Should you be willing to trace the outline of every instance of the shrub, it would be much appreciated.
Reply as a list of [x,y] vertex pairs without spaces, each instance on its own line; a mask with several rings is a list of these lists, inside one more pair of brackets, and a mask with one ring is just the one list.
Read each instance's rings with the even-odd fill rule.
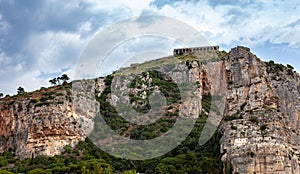
[[8,163],[7,159],[3,158],[5,157],[0,157],[0,167],[5,167]]
[[244,103],[240,106],[240,110],[243,110],[247,104],[246,102]]
[[262,125],[260,128],[261,132],[262,131],[266,130],[267,126],[268,125]]
[[31,170],[27,173],[30,174],[51,174],[52,172],[48,170],[49,171],[45,171],[45,170],[40,168],[36,168],[36,169]]
[[65,94],[61,93],[57,93],[54,95],[59,96],[63,96]]
[[259,121],[257,117],[252,116],[249,120],[250,121],[253,123],[259,124],[258,123]]
[[50,92],[45,92],[41,95],[46,96],[50,96],[56,93],[52,91]]
[[30,103],[35,103],[33,104],[37,103],[37,99],[32,99],[31,98]]
[[254,157],[255,153],[251,151],[249,154],[252,158]]
[[237,130],[237,126],[233,125],[231,125],[231,129],[236,130]]
[[270,62],[265,62],[265,63],[267,66],[267,72],[270,73],[276,73],[280,71],[283,71],[285,68],[285,66],[281,64],[278,64],[273,61],[268,61]]
[[288,68],[293,70],[294,68],[294,67],[288,64],[287,65]]
[[12,174],[14,173],[4,170],[0,169],[0,174]]

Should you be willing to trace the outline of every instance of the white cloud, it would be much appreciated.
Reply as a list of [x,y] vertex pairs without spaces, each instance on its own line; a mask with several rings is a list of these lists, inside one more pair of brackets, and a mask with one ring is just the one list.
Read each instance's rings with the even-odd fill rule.
[[[3,66],[0,70],[0,75],[1,73],[0,79],[1,83],[0,84],[0,89],[2,93],[7,94],[15,94],[16,92],[17,87],[20,86],[25,87],[25,89],[31,91],[43,85],[46,85],[41,80],[37,78],[41,71],[37,70],[33,70],[25,71],[23,67],[24,66],[24,62],[20,61],[19,55],[15,55],[15,57],[11,57],[6,55],[5,52],[4,52],[0,50],[0,64]],[[15,60],[17,61],[12,61]]]
[[287,43],[291,46],[299,46],[300,40],[300,34],[298,28],[291,28],[287,25],[295,21],[299,18],[299,4],[295,1],[289,1],[288,3],[284,1],[264,1],[266,2],[256,1],[252,2],[251,5],[244,6],[236,5],[219,5],[214,7],[204,1],[192,2],[180,1],[170,5],[165,5],[163,8],[159,9],[152,8],[151,10],[156,14],[168,16],[183,21],[199,30],[211,43],[216,44],[234,45],[235,43],[244,44],[251,46],[268,41],[275,43]]
[[286,28],[282,31],[281,35],[276,38],[273,39],[272,42],[278,44],[286,43],[291,47],[296,48],[300,47],[300,24],[298,24],[298,25],[287,28]]
[[5,66],[11,63],[11,59],[8,57],[6,55],[3,51],[2,52],[0,48],[0,63],[1,65],[5,65]]
[[37,67],[44,67],[40,69],[40,70],[46,73],[51,73],[59,71],[61,69],[69,67],[75,63],[83,47],[87,40],[87,38],[82,38],[80,33],[74,33],[58,32],[48,31],[48,32],[37,34],[31,36],[26,44],[25,49],[32,58],[37,63]]
[[[0,87],[4,93],[14,94],[18,86],[22,86],[28,91],[36,90],[42,86],[49,86],[47,74],[55,74],[60,75],[65,73],[72,77],[72,70],[85,44],[91,38],[87,37],[82,37],[83,34],[89,31],[89,23],[87,22],[80,25],[77,32],[62,32],[48,31],[41,33],[31,34],[25,44],[22,52],[8,57],[4,52],[0,50],[0,60],[1,66],[6,66],[0,70],[0,74],[2,74]],[[3,75],[5,74],[10,74],[10,77]],[[2,83],[6,81],[10,83]]]
[[90,25],[92,25],[90,21],[85,21],[87,22],[84,22],[80,25],[79,30],[79,32],[85,34],[83,33],[87,33],[91,31],[92,30],[92,26]]
[[[40,18],[36,16],[37,22],[43,21],[47,24],[48,18],[58,19],[62,16],[62,21],[68,18],[73,28],[63,28],[59,22],[51,29],[50,27],[47,31],[39,30],[39,32],[32,30],[23,44],[23,50],[16,50],[16,54],[8,55],[4,50],[0,48],[0,54],[1,74],[12,74],[11,79],[5,78],[10,83],[5,83],[2,76],[0,86],[10,91],[20,85],[24,85],[26,89],[31,90],[48,83],[48,78],[40,78],[41,72],[46,73],[67,73],[71,77],[78,57],[83,48],[92,36],[97,27],[103,27],[109,23],[113,23],[142,14],[143,12],[171,17],[184,22],[195,28],[212,44],[221,44],[231,47],[237,44],[244,44],[251,47],[268,42],[275,44],[287,44],[291,47],[296,48],[300,48],[300,24],[294,21],[300,21],[299,13],[300,7],[298,1],[282,1],[278,0],[270,1],[246,0],[239,0],[235,6],[233,3],[222,3],[215,1],[217,5],[213,5],[207,1],[178,1],[166,5],[161,8],[157,8],[150,5],[153,0],[119,0],[109,1],[99,0],[71,1],[67,3],[56,0],[45,1],[43,6],[35,14],[44,14]],[[0,13],[0,36],[7,33],[13,24],[7,22]],[[81,10],[85,12],[81,14],[86,16],[77,21],[67,14],[72,14],[79,15]],[[98,16],[102,13],[108,15],[102,18]]]
[[32,91],[38,89],[42,86],[49,86],[49,83],[44,80],[39,79],[37,78],[40,72],[37,70],[33,70],[35,71],[29,71],[14,78],[10,79],[8,79],[7,83],[2,83],[0,84],[0,88],[5,91],[0,91],[3,92],[5,94],[11,94],[9,95],[16,94],[17,89],[20,85],[22,87],[27,91]]
[[0,14],[0,35],[6,33],[6,32],[9,28],[10,26],[6,20],[5,21],[1,13]]
[[85,0],[84,3],[90,4],[90,7],[89,8],[92,12],[97,13],[101,11],[118,11],[123,8],[122,13],[124,19],[129,18],[133,16],[137,16],[140,15],[143,10],[148,8],[150,3],[154,0],[116,0],[108,2],[105,0]]

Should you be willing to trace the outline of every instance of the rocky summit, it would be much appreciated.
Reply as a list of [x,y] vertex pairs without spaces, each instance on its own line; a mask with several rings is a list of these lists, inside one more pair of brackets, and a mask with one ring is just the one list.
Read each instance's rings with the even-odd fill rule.
[[[183,80],[189,82],[195,82],[196,87],[192,94],[198,96],[197,101],[178,103],[175,98],[170,98],[167,103],[169,113],[175,113],[182,109],[183,115],[193,119],[198,119],[207,115],[212,124],[217,127],[217,132],[222,136],[219,140],[219,155],[222,162],[222,173],[229,173],[300,173],[299,168],[300,156],[299,137],[300,77],[293,69],[291,65],[285,66],[272,61],[263,62],[252,53],[249,48],[239,46],[231,49],[228,53],[219,51],[213,56],[207,52],[203,55],[196,57],[192,54],[172,56],[148,62],[128,68],[124,68],[107,77],[88,80],[76,81],[62,85],[45,88],[29,93],[23,93],[18,95],[5,97],[0,100],[0,152],[11,151],[21,159],[32,158],[42,155],[52,156],[61,154],[67,145],[74,147],[80,142],[84,140],[91,131],[86,128],[94,129],[88,125],[97,117],[92,111],[103,110],[110,108],[105,101],[109,95],[109,102],[115,105],[120,105],[121,97],[107,91],[107,86],[111,84],[106,82],[113,77],[119,77],[132,73],[127,69],[148,72],[140,75],[133,85],[126,82],[120,82],[116,79],[115,86],[123,87],[123,83],[131,85],[127,92],[132,95],[124,99],[144,113],[149,109],[147,101],[148,93],[157,89],[165,90],[167,94],[177,92],[163,88],[159,88],[159,84],[171,88],[172,83],[161,83],[162,79],[171,79],[176,82]],[[222,96],[223,107],[219,107],[220,117],[215,114],[209,114],[212,109],[212,103],[207,110],[204,100],[209,96]],[[143,139],[142,134],[138,134],[133,130],[138,129],[138,125],[130,125],[124,122],[123,129],[118,133],[126,137]],[[92,101],[82,98],[83,94],[73,89],[82,88],[82,84],[89,84],[93,95],[96,99]],[[146,68],[159,64],[159,71],[165,72],[160,80],[154,79],[158,76],[150,72]],[[150,137],[154,138],[163,134],[166,130],[155,127],[152,133]],[[92,102],[90,106],[99,106],[99,108],[90,108],[78,107],[77,104]],[[155,172],[167,170],[158,167]],[[164,63],[171,59],[173,64]],[[201,146],[198,142],[192,146]],[[172,66],[172,71],[166,70]],[[179,62],[173,61],[178,58]]]

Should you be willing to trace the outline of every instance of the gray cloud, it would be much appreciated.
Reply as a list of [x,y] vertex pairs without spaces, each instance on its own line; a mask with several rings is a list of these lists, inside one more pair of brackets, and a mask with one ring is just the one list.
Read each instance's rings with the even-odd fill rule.
[[[187,1],[153,0],[133,0],[129,3],[119,0],[108,2],[93,0],[78,0],[67,2],[57,0],[45,1],[36,0],[28,1],[0,1],[0,92],[9,93],[14,93],[16,88],[20,85],[24,85],[29,91],[47,84],[47,80],[50,76],[64,72],[71,72],[83,47],[96,31],[118,21],[142,14],[156,14],[175,18],[188,24],[200,31],[212,44],[221,44],[225,49],[241,44],[253,47],[266,43],[294,48],[300,48],[300,25],[298,12],[300,7],[298,1],[271,1],[261,2],[254,0],[242,0],[234,1],[224,0],[218,1],[214,0],[200,1],[193,0]],[[146,27],[156,22],[151,20],[145,20],[141,16],[140,27]],[[162,28],[157,24],[156,27],[167,32],[173,30],[170,28]],[[115,39],[119,37],[116,33],[122,34],[122,28],[115,33]],[[144,43],[149,49],[154,45]],[[155,43],[164,44],[155,39]],[[132,49],[137,45],[131,45]],[[108,43],[114,40],[107,40]]]

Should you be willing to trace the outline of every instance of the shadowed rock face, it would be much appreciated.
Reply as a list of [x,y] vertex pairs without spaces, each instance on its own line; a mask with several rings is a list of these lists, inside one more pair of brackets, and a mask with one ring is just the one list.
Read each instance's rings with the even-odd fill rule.
[[[299,75],[295,73],[289,73],[290,70],[280,65],[269,65],[260,61],[257,57],[246,50],[235,48],[231,50],[225,61],[226,68],[230,82],[227,87],[228,92],[226,112],[227,116],[227,120],[221,125],[219,130],[224,134],[221,140],[221,153],[224,154],[222,159],[225,163],[224,173],[231,171],[240,173],[299,173],[299,166],[298,162],[299,154],[299,131],[298,126],[299,121],[298,117],[299,93]],[[282,67],[282,71],[280,70],[272,71],[278,67]]]
[[[224,164],[224,173],[230,172],[245,173],[300,173],[299,166],[299,104],[300,77],[289,68],[276,64],[262,62],[245,47],[235,47],[225,57],[216,61],[204,61],[194,60],[174,65],[171,72],[165,74],[166,79],[171,77],[175,82],[181,79],[192,82],[197,82],[198,86],[195,92],[199,101],[191,103],[187,102],[183,103],[184,111],[193,118],[198,118],[202,110],[201,103],[202,95],[209,93],[213,96],[224,96],[224,117],[218,130],[224,135],[220,140],[222,157]],[[87,129],[92,129],[89,125],[94,117],[93,111],[98,110],[92,106],[100,107],[98,103],[96,106],[93,100],[82,98],[80,93],[73,95],[73,101],[70,95],[70,88],[58,89],[54,87],[47,92],[39,91],[31,93],[27,96],[20,96],[16,98],[5,98],[0,101],[0,152],[8,150],[15,150],[17,155],[23,158],[39,155],[47,155],[51,156],[60,153],[65,145],[74,145],[85,138]],[[91,97],[95,95],[100,96],[105,87],[104,78],[79,82],[77,86],[75,81],[72,86],[80,88],[80,84],[89,83],[92,91],[96,91]],[[130,90],[145,95],[141,90],[151,88],[146,85],[139,89]],[[111,96],[111,103],[119,103],[118,96]],[[212,123],[219,124],[220,118],[212,116]],[[45,94],[49,96],[45,103],[40,100]],[[81,103],[91,103],[80,108],[76,105]],[[145,81],[152,81],[148,76]],[[75,101],[76,111],[73,105]]]

